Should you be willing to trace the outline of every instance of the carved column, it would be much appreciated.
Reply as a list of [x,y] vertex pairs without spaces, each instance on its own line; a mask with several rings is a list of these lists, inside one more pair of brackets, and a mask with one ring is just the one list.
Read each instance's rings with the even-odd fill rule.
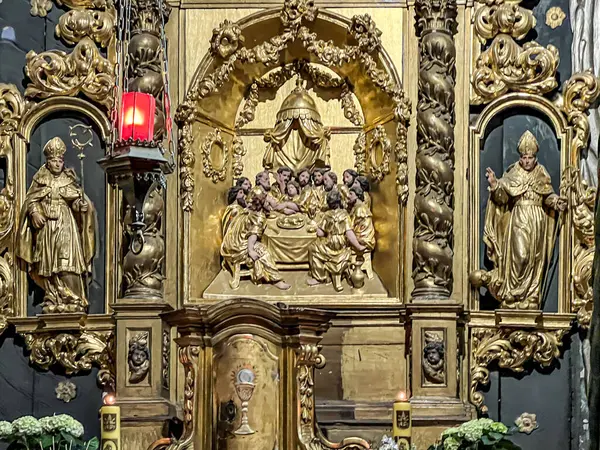
[[[171,393],[173,372],[171,368],[171,329],[161,320],[161,313],[171,309],[163,294],[165,247],[164,231],[165,185],[163,180],[143,174],[135,182],[152,184],[144,198],[136,198],[143,206],[142,244],[126,242],[122,263],[123,274],[121,296],[113,307],[116,314],[117,332],[117,402],[121,407],[123,448],[146,448],[161,435],[165,419],[176,416]],[[165,136],[164,86],[162,32],[171,10],[163,0],[131,0],[131,29],[129,42],[126,50],[129,61],[127,67],[125,90],[152,94],[156,100],[154,142],[162,142]],[[127,228],[132,219],[131,212],[126,212],[123,225]],[[137,239],[132,233],[126,239]]]
[[454,133],[455,123],[456,48],[454,40],[458,14],[456,0],[417,0],[415,4],[416,25],[419,54],[415,211],[415,228],[413,242],[413,271],[414,289],[407,310],[408,329],[411,335],[411,378],[410,387],[414,421],[413,436],[416,441],[432,442],[444,428],[439,421],[451,417],[455,424],[471,419],[472,409],[463,399],[460,375],[464,356],[461,320],[464,306],[449,302],[453,289],[453,250],[455,143]]
[[455,84],[456,80],[455,63],[456,51],[453,37],[456,27],[457,6],[455,0],[420,0],[415,3],[417,33],[419,40],[419,83],[417,113],[417,138],[415,214],[415,227],[413,245],[413,277],[414,283],[413,298],[448,299],[452,291],[454,174],[454,134]]
[[[165,131],[165,118],[163,97],[164,87],[161,36],[161,30],[169,15],[170,9],[165,3],[157,0],[133,0],[131,9],[132,27],[128,50],[129,64],[127,76],[128,90],[152,94],[156,100],[155,129],[154,138],[158,143],[163,139]],[[144,245],[138,253],[129,246],[123,260],[123,282],[124,298],[162,298],[163,290],[165,247],[162,220],[164,209],[164,186],[159,183],[154,183],[143,200],[144,226],[143,231]]]

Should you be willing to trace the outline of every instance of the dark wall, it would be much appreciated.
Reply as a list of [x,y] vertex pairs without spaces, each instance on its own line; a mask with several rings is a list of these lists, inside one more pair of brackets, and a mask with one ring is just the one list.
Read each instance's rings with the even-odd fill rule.
[[[70,414],[85,425],[86,438],[100,435],[98,412],[101,405],[101,391],[96,382],[97,369],[71,377],[66,376],[59,366],[51,371],[42,371],[31,367],[22,339],[10,328],[0,338],[0,420],[11,420],[24,415],[43,416],[62,413]],[[65,12],[55,5],[46,18],[30,16],[30,4],[28,0],[0,0],[0,82],[14,84],[23,93],[26,85],[24,71],[27,51],[33,50],[39,53],[46,50],[57,49],[69,51],[55,35],[54,31],[59,17]],[[90,313],[100,313],[104,311],[104,253],[105,193],[104,173],[95,163],[104,153],[96,129],[92,147],[85,149],[88,157],[84,159],[85,189],[95,205],[98,212],[99,231],[97,244],[98,252],[94,262],[94,280],[90,287]],[[73,116],[67,113],[48,118],[39,125],[31,138],[27,162],[28,186],[33,175],[43,162],[42,146],[45,142],[55,136],[59,136],[67,143],[66,165],[74,168],[80,177],[79,162],[69,136],[69,126],[78,123],[88,123],[85,118]],[[68,404],[56,398],[55,390],[59,382],[68,379],[77,386],[77,397]],[[39,307],[33,307],[33,296],[29,298],[28,311],[30,315],[40,312]]]

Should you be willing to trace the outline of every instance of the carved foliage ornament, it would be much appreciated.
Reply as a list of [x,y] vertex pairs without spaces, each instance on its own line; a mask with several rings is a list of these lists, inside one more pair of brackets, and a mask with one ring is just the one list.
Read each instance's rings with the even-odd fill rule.
[[69,44],[74,45],[84,38],[88,36],[102,47],[107,47],[114,36],[114,30],[116,22],[115,9],[110,9],[106,11],[86,10],[72,10],[62,15],[56,28],[56,34]]
[[57,335],[49,333],[40,334],[30,333],[24,336],[27,348],[30,352],[30,363],[46,371],[55,364],[61,365],[68,376],[82,371],[90,371],[93,365],[99,367],[98,382],[106,390],[113,392],[115,387],[114,346],[113,332],[91,332],[85,331],[79,335],[63,333]]
[[532,361],[539,364],[543,367],[550,367],[559,356],[563,338],[569,330],[535,331],[504,329],[472,329],[472,351],[471,374],[470,400],[483,414],[489,410],[484,404],[484,398],[482,393],[478,392],[478,388],[489,384],[490,364],[495,363],[502,369],[507,369],[517,373],[524,372],[526,362]]
[[[588,329],[590,323],[593,301],[591,277],[594,251],[594,210],[596,194],[596,189],[587,185],[582,178],[579,170],[572,167],[567,167],[563,174],[561,183],[566,186],[566,191],[569,198],[574,236],[573,264],[572,275],[574,291],[571,307],[571,311],[577,314],[577,318],[580,328]],[[574,128],[574,134],[571,140],[571,159],[578,161],[582,152],[588,147],[590,136],[590,130],[587,114],[590,105],[600,97],[600,81],[588,70],[587,72],[575,74],[565,83],[563,90],[563,109],[569,123]]]
[[471,81],[475,93],[471,100],[472,104],[485,104],[510,91],[544,94],[553,90],[557,87],[556,74],[559,61],[558,50],[550,44],[545,48],[533,41],[520,46],[515,40],[523,40],[536,23],[532,12],[520,6],[520,0],[513,2],[486,2],[479,0],[481,4],[475,14],[475,33],[481,43],[486,44],[488,40],[494,39],[487,49],[478,57]]
[[[399,123],[397,140],[405,143],[410,110],[410,104],[402,89],[385,70],[379,68],[374,58],[365,49],[374,49],[379,46],[379,33],[370,19],[363,16],[356,18],[349,27],[348,34],[358,42],[357,46],[347,45],[338,48],[333,42],[318,40],[317,35],[301,25],[303,21],[311,22],[315,19],[317,11],[312,0],[294,0],[285,3],[280,15],[284,29],[282,33],[252,48],[247,48],[240,45],[214,71],[203,78],[194,81],[186,97],[177,110],[176,117],[182,131],[179,144],[182,209],[189,212],[193,206],[193,193],[194,189],[193,174],[194,157],[191,148],[193,141],[191,128],[186,131],[185,126],[195,120],[196,110],[195,104],[198,100],[214,94],[229,80],[232,72],[238,64],[252,64],[261,63],[268,67],[280,65],[280,58],[283,51],[294,41],[298,42],[321,63],[329,67],[339,66],[352,61],[358,61],[375,86],[391,97],[397,107],[395,116]],[[241,113],[242,121],[235,125],[240,126],[252,119],[250,111]],[[250,88],[250,104],[257,101],[256,88]],[[213,37],[213,51],[219,53],[220,39]],[[355,120],[353,112],[348,108],[349,115],[349,120]],[[222,25],[220,29],[224,32],[230,25]],[[229,53],[233,48],[225,50],[224,54]],[[405,177],[401,177],[398,181],[403,182]],[[236,37],[239,44],[241,37]],[[217,36],[222,32],[217,30]],[[405,201],[406,195],[401,198]]]
[[56,50],[47,51],[39,54],[31,50],[27,55],[25,72],[31,81],[28,85],[25,92],[25,97],[35,97],[46,98],[54,96],[75,96],[80,92],[108,108],[112,105],[112,89],[114,85],[114,66],[105,58],[101,54],[91,38],[85,37],[77,44],[72,53],[68,54],[62,51]]

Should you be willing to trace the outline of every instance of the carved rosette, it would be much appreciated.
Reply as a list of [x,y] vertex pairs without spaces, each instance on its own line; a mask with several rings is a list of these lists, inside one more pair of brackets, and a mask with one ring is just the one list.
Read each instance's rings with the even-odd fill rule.
[[28,333],[24,335],[26,345],[30,353],[30,364],[47,371],[54,365],[59,365],[63,367],[67,375],[72,375],[84,371],[89,371],[95,366],[101,368],[97,376],[99,385],[106,391],[115,392],[114,339],[113,332],[99,332],[85,331],[79,335],[66,333],[55,334],[51,333]]
[[449,298],[452,290],[454,168],[455,83],[456,79],[455,65],[456,51],[453,39],[456,27],[457,8],[455,0],[421,0],[416,3],[417,24],[420,54],[419,86],[417,112],[417,136],[415,216],[415,228],[413,244],[413,278],[415,287],[412,294],[414,298]]
[[490,366],[494,363],[500,368],[519,373],[524,371],[526,363],[532,361],[545,368],[550,367],[559,356],[563,338],[569,330],[551,330],[541,331],[534,330],[494,329],[474,328],[471,335],[472,355],[471,365],[470,400],[483,414],[489,410],[484,404],[484,396],[477,390],[482,386],[489,385]]
[[510,2],[503,0],[494,3],[478,0],[481,4],[475,13],[474,26],[476,36],[483,45],[492,40],[488,47],[479,55],[472,76],[472,83],[474,94],[471,100],[471,104],[486,104],[510,91],[525,92],[542,95],[551,91],[557,87],[556,72],[559,62],[558,50],[552,45],[544,47],[533,41],[520,45],[515,42],[524,39],[536,23],[533,13],[518,4],[522,1]]
[[[242,46],[243,35],[237,33],[235,24],[224,23],[214,31],[211,46],[212,53],[220,59],[219,64],[214,70],[203,78],[194,80],[185,99],[178,108],[176,117],[180,130],[179,144],[181,204],[184,211],[191,211],[193,207],[194,179],[194,157],[191,147],[193,143],[191,124],[196,118],[196,102],[214,94],[229,80],[234,69],[240,65],[261,63],[267,67],[280,67],[282,54],[293,41],[299,44],[319,63],[329,67],[338,67],[351,62],[358,62],[374,86],[386,93],[395,103],[394,119],[397,123],[396,156],[395,160],[400,165],[397,179],[399,199],[403,205],[408,197],[408,182],[406,174],[406,137],[410,111],[410,103],[400,85],[385,70],[380,69],[375,59],[368,53],[378,50],[380,46],[380,34],[371,18],[366,15],[355,17],[348,29],[348,37],[355,40],[358,45],[337,46],[331,41],[319,40],[316,33],[312,33],[304,24],[314,21],[317,11],[312,0],[294,0],[285,2],[280,14],[283,32],[251,48]],[[345,117],[357,126],[363,125],[363,119],[356,106],[349,85],[343,80],[335,78],[323,71],[319,71],[314,64],[300,65],[294,69],[293,65],[287,64],[252,82],[249,87],[244,104],[234,126],[239,129],[253,120],[260,89],[278,87],[299,70],[304,71],[315,84],[322,87],[338,87],[342,90],[340,96]],[[235,42],[229,43],[225,36],[231,37]]]

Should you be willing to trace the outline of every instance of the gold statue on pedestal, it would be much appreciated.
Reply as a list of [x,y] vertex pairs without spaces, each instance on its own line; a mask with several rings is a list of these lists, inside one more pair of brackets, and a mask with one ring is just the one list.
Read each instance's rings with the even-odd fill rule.
[[47,142],[43,150],[46,162],[34,176],[21,211],[17,251],[17,256],[28,264],[31,278],[45,291],[43,307],[43,313],[70,312],[84,312],[88,304],[85,286],[85,278],[95,253],[95,229],[96,223],[94,206],[78,183],[75,172],[69,168],[64,168],[64,154],[67,148],[60,138],[56,137]]
[[519,309],[539,309],[541,305],[545,271],[550,261],[556,237],[555,213],[564,211],[567,205],[566,200],[554,193],[549,175],[545,168],[537,162],[538,143],[531,132],[526,131],[519,140],[518,149],[521,156],[518,162],[510,166],[501,179],[497,179],[493,171],[489,167],[485,173],[489,183],[490,195],[486,213],[484,229],[484,241],[487,247],[487,253],[494,266],[491,271],[479,270],[470,274],[470,281],[477,287],[484,285],[495,299],[500,300],[502,308]]

